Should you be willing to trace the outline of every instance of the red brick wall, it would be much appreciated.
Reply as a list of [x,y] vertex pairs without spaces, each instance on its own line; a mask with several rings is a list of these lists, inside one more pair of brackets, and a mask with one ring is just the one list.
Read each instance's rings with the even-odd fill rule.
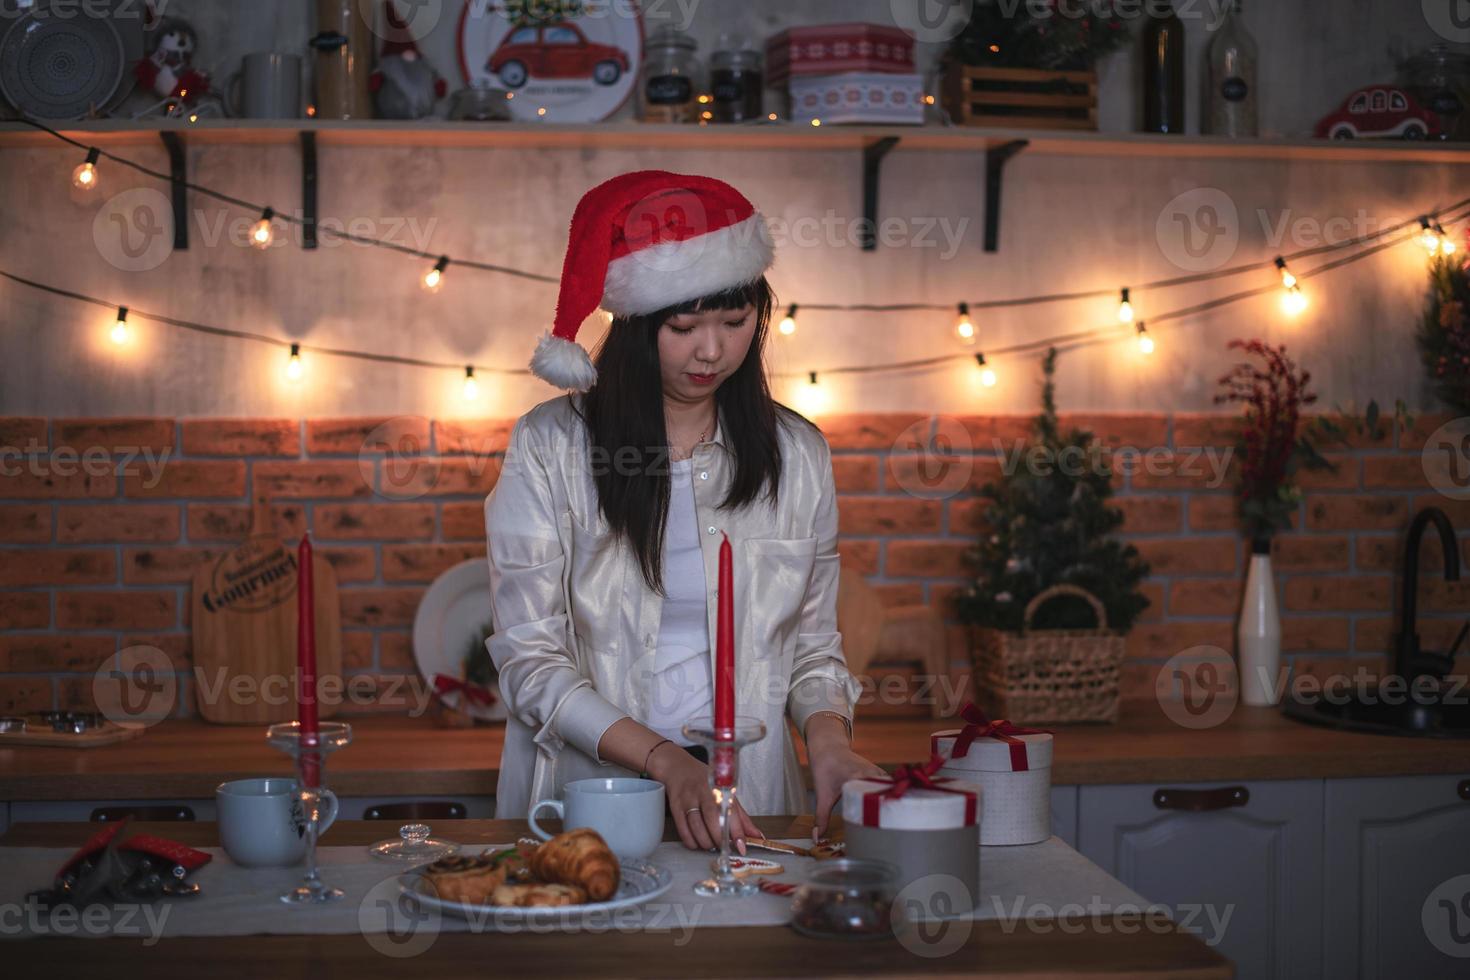
[[[410,629],[418,599],[436,575],[456,562],[485,554],[481,502],[494,483],[511,421],[459,422],[410,417],[394,419],[0,419],[0,712],[89,705],[92,673],[118,648],[140,644],[158,645],[186,672],[189,663],[188,584],[195,567],[245,536],[252,485],[271,492],[275,533],[292,540],[309,527],[340,578],[346,670],[386,689],[394,675],[413,674]],[[1362,665],[1378,670],[1393,633],[1401,536],[1414,509],[1435,504],[1451,514],[1470,562],[1470,504],[1435,493],[1424,474],[1420,450],[1442,415],[1332,454],[1338,472],[1307,475],[1294,533],[1277,541],[1276,558],[1287,651],[1299,668],[1319,673]],[[944,603],[964,581],[960,555],[980,530],[983,503],[969,492],[1000,472],[1002,456],[1027,431],[1028,417],[888,415],[832,416],[821,421],[834,450],[844,563],[866,575],[887,604]],[[1154,566],[1145,588],[1153,604],[1129,637],[1125,694],[1149,697],[1159,663],[1196,644],[1232,645],[1233,619],[1248,552],[1235,531],[1230,485],[1211,482],[1194,447],[1226,448],[1225,415],[1088,415],[1063,420],[1092,428],[1107,447],[1150,453],[1150,467],[1115,479],[1127,535]],[[1422,637],[1427,646],[1443,649],[1470,609],[1470,585],[1449,586],[1432,573],[1421,577]],[[968,672],[964,630],[951,626],[952,683],[963,683]],[[922,445],[958,445],[959,451],[939,477]],[[907,492],[935,479],[961,492],[932,499]],[[1424,569],[1441,568],[1436,537],[1424,547]],[[192,711],[192,687],[182,675],[180,712]]]

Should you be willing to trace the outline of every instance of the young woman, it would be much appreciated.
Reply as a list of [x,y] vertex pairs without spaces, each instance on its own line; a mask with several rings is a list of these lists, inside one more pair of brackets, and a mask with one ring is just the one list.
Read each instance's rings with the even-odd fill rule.
[[[643,773],[665,784],[668,807],[685,846],[708,849],[718,841],[718,816],[702,751],[682,736],[683,722],[711,711],[718,550],[727,536],[735,553],[736,711],[764,721],[768,735],[741,752],[734,838],[758,833],[747,814],[798,812],[807,799],[787,719],[804,739],[815,785],[817,833],[823,831],[844,781],[882,772],[850,749],[851,713],[858,689],[846,667],[836,626],[837,516],[829,447],[817,428],[771,398],[762,357],[774,300],[764,274],[774,260],[770,236],[759,213],[732,186],[709,178],[648,171],[617,177],[586,194],[573,220],[555,330],[538,345],[532,372],[573,392],[542,404],[517,421],[486,515],[495,631],[488,643],[509,713],[497,795],[498,816],[519,816],[575,778]],[[615,316],[593,362],[574,339],[582,320],[599,305]]]

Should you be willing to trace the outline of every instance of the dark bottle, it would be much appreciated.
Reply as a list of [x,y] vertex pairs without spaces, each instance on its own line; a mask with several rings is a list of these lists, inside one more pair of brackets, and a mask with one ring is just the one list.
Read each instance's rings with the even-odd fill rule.
[[1144,119],[1143,131],[1153,133],[1183,134],[1185,126],[1185,48],[1184,27],[1171,2],[1166,2],[1167,16],[1150,16],[1143,34]]

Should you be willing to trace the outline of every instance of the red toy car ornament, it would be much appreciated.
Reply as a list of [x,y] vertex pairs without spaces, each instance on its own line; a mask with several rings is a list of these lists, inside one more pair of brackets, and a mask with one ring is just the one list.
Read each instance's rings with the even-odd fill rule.
[[563,21],[539,26],[526,26],[512,29],[487,62],[487,69],[495,74],[506,88],[514,90],[524,85],[529,78],[590,78],[598,84],[608,86],[615,84],[629,68],[629,59],[625,52],[614,46],[590,42],[576,25]]
[[1442,130],[1438,117],[1431,111],[1421,105],[1405,90],[1393,86],[1379,85],[1361,89],[1351,94],[1339,109],[1319,121],[1316,127],[1316,137],[1338,140],[1376,137],[1415,140],[1441,137]]

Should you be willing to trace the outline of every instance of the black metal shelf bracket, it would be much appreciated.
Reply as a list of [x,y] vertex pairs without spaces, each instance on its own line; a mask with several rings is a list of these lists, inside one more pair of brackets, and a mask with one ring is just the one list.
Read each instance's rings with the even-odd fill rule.
[[163,131],[159,134],[169,156],[171,181],[171,198],[174,232],[174,250],[187,250],[189,246],[189,232],[187,208],[187,167],[185,150],[182,139],[178,133],[170,131]]
[[998,252],[1003,173],[1006,163],[1029,145],[1029,140],[1016,140],[989,148],[986,152],[986,189],[984,250],[989,253]]
[[863,147],[864,223],[860,230],[861,247],[865,251],[874,251],[877,247],[877,218],[879,199],[879,182],[882,160],[899,142],[899,137],[888,136]]
[[318,174],[316,133],[312,131],[300,131],[302,170],[303,248],[309,250],[318,248]]

